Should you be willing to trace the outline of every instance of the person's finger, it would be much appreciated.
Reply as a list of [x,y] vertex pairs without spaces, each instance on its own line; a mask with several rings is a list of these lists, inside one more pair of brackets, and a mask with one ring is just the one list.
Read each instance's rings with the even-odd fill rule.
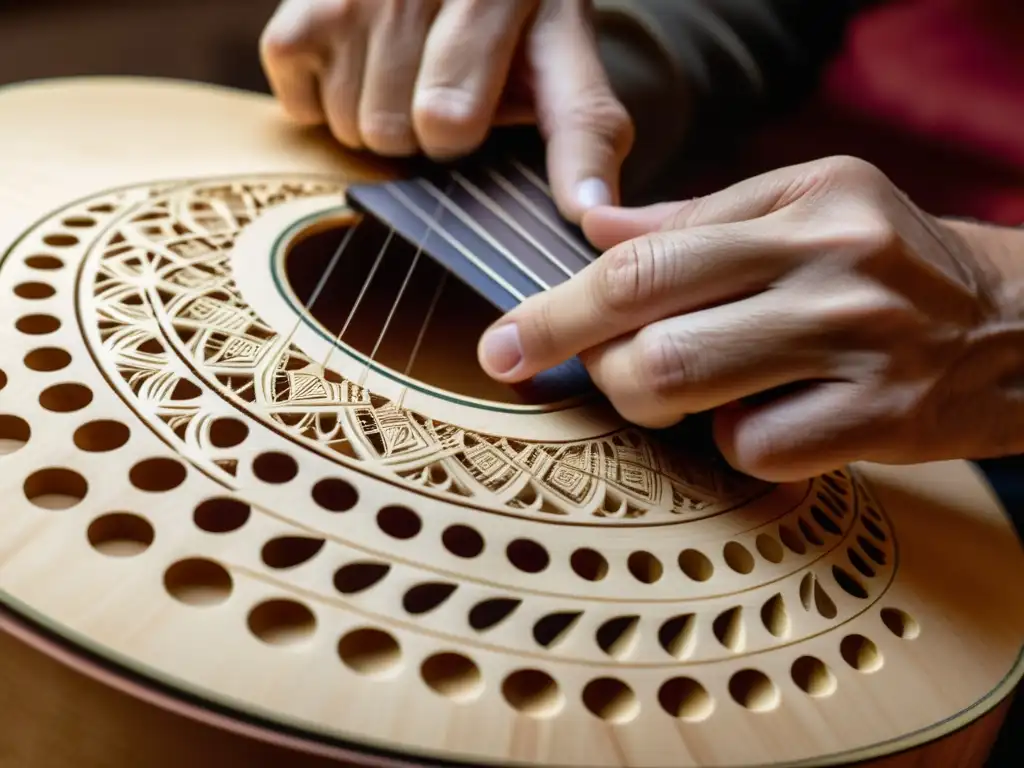
[[344,42],[338,41],[332,46],[332,54],[325,73],[321,76],[321,101],[328,125],[334,137],[342,144],[351,149],[363,149],[363,143],[359,126],[359,110],[367,49],[367,35],[363,28],[350,28],[344,32]]
[[655,233],[617,245],[571,279],[524,301],[488,329],[481,338],[478,354],[481,366],[493,378],[509,382],[521,381],[582,352],[663,318],[758,293],[787,272],[806,248],[791,241],[787,230],[769,218],[738,225],[698,228],[687,232]]
[[814,308],[795,308],[793,299],[782,290],[772,290],[743,300],[652,323],[634,335],[618,339],[580,356],[595,384],[624,418],[643,427],[660,428],[674,424],[687,414],[703,412],[736,400],[797,382],[819,380],[832,376],[835,368],[829,325]]
[[716,444],[727,461],[739,471],[770,482],[792,482],[819,475],[855,461],[876,460],[877,446],[900,440],[891,420],[884,417],[887,405],[863,385],[840,381],[812,384],[803,389],[755,404],[735,403],[715,413],[714,431]]
[[321,104],[318,74],[324,62],[325,51],[310,23],[311,19],[310,10],[302,0],[286,0],[278,8],[264,29],[259,42],[261,63],[272,92],[284,111],[292,120],[305,125],[320,125],[326,120]]
[[546,143],[548,174],[554,199],[563,216],[577,224],[586,210],[601,205],[617,205],[620,200],[620,174],[623,163],[633,145],[635,128],[626,109],[614,94],[600,59],[593,29],[588,15],[589,3],[579,0],[544,0],[529,35],[529,56],[534,75],[534,87],[538,124]]
[[608,206],[601,206],[590,209],[582,216],[581,225],[584,234],[595,247],[603,251],[611,248],[624,242],[661,229],[663,224],[676,210],[682,204],[678,202],[668,202],[633,208]]
[[428,33],[439,6],[439,0],[422,0],[416,3],[383,3],[374,20],[367,44],[366,64],[358,113],[358,127],[363,146],[378,154],[388,156],[409,156],[418,150],[417,138],[413,129],[412,103],[421,60]]
[[661,203],[640,207],[598,206],[586,212],[581,222],[585,236],[598,248],[607,249],[627,240],[652,232],[681,230],[699,226],[719,225],[747,221],[765,216],[780,210],[798,200],[821,179],[811,164],[804,164],[779,169],[746,179],[710,194],[686,200]]
[[524,0],[447,0],[434,21],[425,44],[413,100],[413,126],[419,144],[428,156],[441,159],[467,154],[477,148],[487,137],[504,90],[520,36],[535,3]]

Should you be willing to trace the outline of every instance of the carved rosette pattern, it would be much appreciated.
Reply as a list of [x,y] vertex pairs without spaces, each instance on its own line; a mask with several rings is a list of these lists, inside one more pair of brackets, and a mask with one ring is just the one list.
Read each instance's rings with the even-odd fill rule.
[[[164,421],[195,456],[208,455],[210,416],[197,377],[212,391],[241,405],[252,416],[308,446],[332,452],[337,460],[451,499],[531,517],[556,516],[568,522],[628,521],[642,523],[693,520],[734,508],[767,491],[767,485],[738,475],[720,461],[676,456],[637,430],[626,427],[599,439],[561,443],[518,441],[471,431],[412,412],[322,368],[293,343],[287,330],[267,326],[237,291],[228,264],[230,249],[239,233],[269,207],[305,197],[340,194],[342,187],[315,180],[252,179],[232,182],[185,185],[155,194],[105,232],[92,253],[98,261],[92,310],[102,331],[103,356],[130,385],[138,408]],[[217,473],[231,475],[236,461],[225,456],[215,460]]]

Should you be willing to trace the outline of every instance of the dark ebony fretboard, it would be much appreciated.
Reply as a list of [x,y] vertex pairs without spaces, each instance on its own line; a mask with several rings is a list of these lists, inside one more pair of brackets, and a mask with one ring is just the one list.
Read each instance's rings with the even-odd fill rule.
[[356,185],[348,189],[349,204],[391,226],[400,236],[423,249],[423,253],[438,262],[505,313],[527,297],[567,280],[598,256],[578,229],[564,221],[553,201],[545,179],[536,162],[491,151],[456,165],[436,167],[404,180],[379,184]]

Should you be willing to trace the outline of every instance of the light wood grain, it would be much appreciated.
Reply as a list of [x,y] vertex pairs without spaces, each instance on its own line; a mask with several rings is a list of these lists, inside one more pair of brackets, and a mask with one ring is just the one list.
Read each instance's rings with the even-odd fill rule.
[[[0,521],[0,595],[8,608],[71,643],[63,662],[12,619],[0,667],[23,708],[5,719],[0,739],[19,767],[161,766],[171,743],[193,742],[189,765],[269,765],[300,746],[260,746],[257,732],[231,733],[232,720],[259,718],[310,743],[342,740],[361,750],[383,750],[412,762],[445,759],[477,764],[553,766],[676,766],[833,765],[877,759],[887,766],[980,765],[1021,673],[1024,556],[1004,512],[971,466],[958,462],[895,468],[861,464],[805,482],[771,487],[742,478],[703,455],[623,423],[594,396],[546,403],[485,387],[465,346],[490,318],[455,286],[441,296],[454,310],[429,333],[420,368],[402,363],[425,315],[407,308],[394,314],[385,353],[364,319],[339,342],[336,330],[375,251],[366,242],[347,253],[324,301],[307,309],[301,297],[323,256],[303,243],[363,224],[342,203],[346,183],[391,177],[398,169],[344,154],[321,134],[294,130],[267,98],[180,83],[104,79],[42,83],[0,92],[0,136],[4,144],[0,229],[0,464],[7,489]],[[213,723],[203,710],[168,714],[175,696],[153,696],[69,669],[77,648],[230,715]],[[413,303],[434,292],[433,273],[411,282]],[[59,733],[69,752],[40,751],[41,732]],[[397,250],[383,273],[402,270]],[[385,290],[367,306],[388,309]],[[89,728],[66,708],[89,713]]]

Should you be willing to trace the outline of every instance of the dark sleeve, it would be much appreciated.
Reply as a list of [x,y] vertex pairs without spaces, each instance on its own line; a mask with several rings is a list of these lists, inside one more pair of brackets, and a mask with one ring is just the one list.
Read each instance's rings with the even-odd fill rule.
[[647,183],[686,151],[706,152],[747,131],[769,117],[795,105],[812,91],[829,59],[839,51],[849,19],[871,0],[595,0],[596,23],[603,59],[614,88],[630,110],[637,124],[638,142],[626,169],[635,182]]

